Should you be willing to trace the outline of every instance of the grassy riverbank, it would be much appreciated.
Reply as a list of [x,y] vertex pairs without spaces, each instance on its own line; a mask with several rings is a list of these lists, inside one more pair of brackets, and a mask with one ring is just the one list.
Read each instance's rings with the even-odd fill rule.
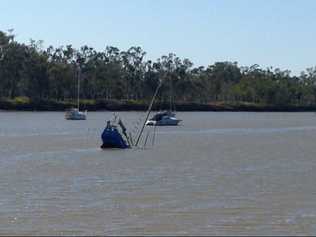
[[[236,103],[221,102],[202,104],[198,103],[178,102],[176,106],[177,111],[235,111],[274,112],[295,112],[316,111],[316,106],[307,106],[285,105],[268,105],[240,102]],[[15,111],[63,111],[69,108],[77,106],[74,102],[68,101],[40,100],[34,101],[24,97],[18,97],[14,99],[0,99],[0,110]],[[82,100],[80,106],[81,110],[96,111],[108,110],[111,111],[143,111],[147,110],[148,102],[130,100],[126,101],[110,100]],[[168,103],[155,103],[152,110],[161,110],[168,109]]]

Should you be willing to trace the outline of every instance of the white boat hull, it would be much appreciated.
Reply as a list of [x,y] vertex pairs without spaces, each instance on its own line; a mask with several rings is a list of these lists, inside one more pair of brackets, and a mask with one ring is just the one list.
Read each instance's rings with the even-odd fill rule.
[[68,120],[86,120],[87,118],[87,112],[81,112],[77,110],[69,110],[71,111],[67,111],[65,115],[65,119]]
[[164,118],[158,121],[152,120],[148,120],[146,123],[147,126],[177,126],[182,120],[177,119],[174,117],[167,117],[169,118]]

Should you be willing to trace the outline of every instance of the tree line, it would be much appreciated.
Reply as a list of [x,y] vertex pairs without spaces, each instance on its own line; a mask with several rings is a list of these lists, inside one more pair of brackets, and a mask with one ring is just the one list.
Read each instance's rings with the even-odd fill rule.
[[64,101],[75,100],[77,93],[77,83],[78,73],[80,73],[81,83],[80,98],[89,100],[149,101],[160,81],[164,82],[159,94],[159,99],[165,101],[169,100],[171,90],[173,95],[172,99],[177,102],[191,102],[205,104],[213,102],[243,102],[270,105],[292,105],[303,106],[316,105],[316,67],[306,69],[300,76],[292,76],[289,70],[281,70],[277,68],[262,68],[257,64],[247,67],[239,66],[237,62],[217,62],[206,67],[195,67],[189,59],[181,59],[172,53],[162,56],[155,61],[145,59],[146,52],[140,47],[132,47],[124,52],[115,47],[107,46],[102,52],[86,45],[77,50],[71,45],[63,46],[56,48],[52,46],[44,49],[42,41],[31,40],[28,44],[17,42],[12,31],[6,32],[0,31],[0,98],[6,98],[13,99],[19,97],[24,97],[36,101]]

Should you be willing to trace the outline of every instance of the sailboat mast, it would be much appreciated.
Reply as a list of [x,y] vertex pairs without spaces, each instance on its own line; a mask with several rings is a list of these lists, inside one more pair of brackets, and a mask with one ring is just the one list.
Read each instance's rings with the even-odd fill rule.
[[169,110],[172,111],[172,81],[171,77],[172,79],[171,75],[169,79],[170,83],[170,88],[169,103]]
[[141,137],[147,121],[149,117],[154,101],[158,93],[159,89],[161,86],[161,81],[160,81],[158,86],[157,87],[153,97],[149,106],[146,117],[143,124],[140,132],[135,145],[137,147],[139,143]]
[[77,105],[78,111],[80,110],[79,105],[80,107],[80,84],[81,70],[80,65],[78,68],[78,75],[77,80],[78,78],[77,94]]

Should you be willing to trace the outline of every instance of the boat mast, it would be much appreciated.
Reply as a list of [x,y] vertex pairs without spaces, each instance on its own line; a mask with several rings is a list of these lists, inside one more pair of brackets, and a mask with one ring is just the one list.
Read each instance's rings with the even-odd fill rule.
[[146,117],[143,124],[140,132],[137,139],[135,146],[137,147],[139,143],[141,137],[147,121],[149,117],[154,101],[156,97],[161,86],[161,81],[159,81],[159,85],[157,87],[155,92],[148,109]]
[[173,98],[172,91],[173,93],[172,88],[173,90],[172,85],[172,78],[170,75],[169,79],[170,83],[170,88],[169,103],[169,109],[171,113],[173,108],[172,107],[172,100]]
[[77,79],[78,79],[77,94],[77,108],[79,112],[80,110],[79,108],[80,104],[80,97],[79,99],[80,95],[80,83],[81,71],[80,64],[78,67],[78,74]]

